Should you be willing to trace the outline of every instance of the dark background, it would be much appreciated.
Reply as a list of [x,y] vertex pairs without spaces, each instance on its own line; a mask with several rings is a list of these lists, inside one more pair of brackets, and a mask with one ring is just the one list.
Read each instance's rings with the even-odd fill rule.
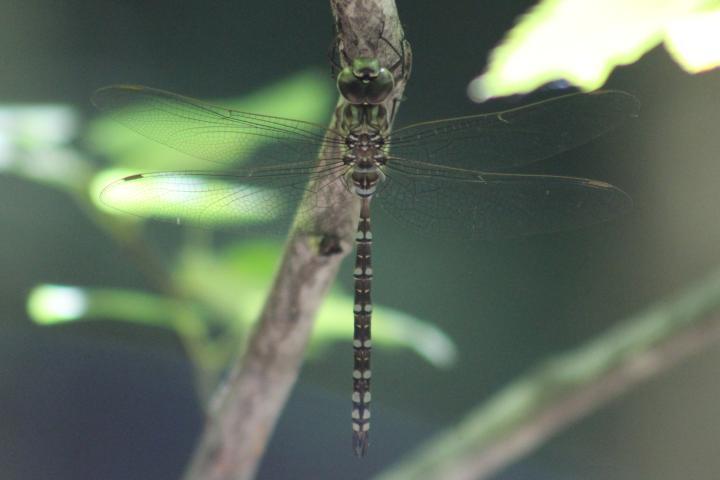
[[[543,358],[582,343],[624,318],[702,278],[720,264],[718,216],[720,73],[691,76],[680,70],[659,47],[634,64],[615,71],[607,86],[636,94],[643,106],[641,117],[596,142],[543,163],[533,170],[585,176],[614,183],[634,197],[635,210],[618,220],[582,230],[491,244],[419,236],[380,218],[375,223],[375,300],[437,323],[460,345],[460,364],[450,372],[437,371],[410,354],[376,349],[374,364],[373,446],[368,459],[351,457],[349,433],[349,359],[347,346],[332,348],[320,360],[306,365],[273,439],[259,477],[264,479],[331,478],[366,478],[431,436]],[[142,278],[66,196],[35,184],[4,175],[0,179],[0,478],[5,479],[176,479],[181,473],[202,425],[193,391],[190,369],[175,338],[169,333],[106,322],[53,328],[32,326],[25,312],[26,293],[38,283],[144,287]],[[327,69],[326,52],[333,34],[328,2],[245,1],[11,1],[0,4],[0,103],[71,103],[91,118],[90,91],[110,83],[140,83],[199,97],[238,96],[311,66]],[[646,383],[553,438],[539,450],[496,478],[500,479],[712,479],[720,469],[717,453],[720,349],[712,348]],[[397,124],[481,111],[465,97],[466,84],[485,66],[487,52],[532,2],[454,1],[398,1],[398,8],[414,52],[413,74]],[[157,229],[159,248],[173,248],[174,228]],[[350,286],[350,262],[346,262],[337,282]]]

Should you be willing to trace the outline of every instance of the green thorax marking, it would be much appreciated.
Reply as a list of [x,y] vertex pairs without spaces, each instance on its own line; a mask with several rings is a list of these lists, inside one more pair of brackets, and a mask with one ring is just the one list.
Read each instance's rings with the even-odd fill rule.
[[381,105],[357,105],[348,103],[343,105],[338,108],[338,123],[342,132],[347,135],[352,133],[358,135],[363,133],[372,134],[378,134],[385,136],[389,127],[387,109]]

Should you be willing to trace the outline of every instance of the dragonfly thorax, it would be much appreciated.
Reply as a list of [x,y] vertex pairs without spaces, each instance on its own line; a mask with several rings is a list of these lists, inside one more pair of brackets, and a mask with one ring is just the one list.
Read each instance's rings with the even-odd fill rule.
[[365,105],[343,104],[336,111],[339,129],[347,136],[351,134],[359,135],[362,133],[378,134],[382,136],[386,135],[389,126],[387,109],[381,105]]
[[368,152],[381,152],[385,144],[384,137],[378,133],[351,133],[347,135],[345,142],[348,152],[351,152],[356,155]]
[[346,185],[356,194],[362,197],[371,197],[375,192],[377,183],[383,179],[385,175],[378,168],[386,164],[385,141],[389,126],[387,109],[382,105],[361,105],[350,103],[345,103],[338,108],[336,112],[339,129],[344,134],[345,144],[345,151],[343,157],[343,162],[350,167],[345,176]]
[[358,195],[362,197],[368,197],[374,194],[378,182],[385,178],[380,169],[386,162],[386,155],[384,149],[384,138],[378,133],[350,133],[346,138],[346,151],[343,159],[345,163],[351,167],[346,174],[346,184]]

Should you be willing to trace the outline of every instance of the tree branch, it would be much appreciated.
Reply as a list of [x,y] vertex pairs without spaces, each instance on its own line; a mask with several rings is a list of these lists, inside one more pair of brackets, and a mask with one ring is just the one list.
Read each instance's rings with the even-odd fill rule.
[[[259,320],[240,358],[234,366],[228,378],[215,395],[209,412],[205,430],[184,478],[188,480],[232,480],[253,478],[274,427],[298,374],[312,327],[315,314],[334,279],[341,261],[352,250],[352,240],[360,204],[339,181],[320,190],[322,198],[306,198],[305,203],[312,201],[333,206],[332,211],[314,211],[311,231],[323,234],[310,234],[297,222],[290,235],[281,265]],[[397,62],[397,55],[387,44],[400,45],[403,35],[394,0],[331,0],[339,41],[349,58],[359,55],[378,57],[383,65],[391,65]],[[341,158],[340,146],[327,146],[319,158]],[[407,75],[397,85],[389,103],[401,97]],[[409,49],[404,60],[409,62]],[[335,128],[335,118],[329,127]]]
[[379,476],[377,480],[415,479],[478,480],[486,479],[536,448],[558,431],[592,412],[641,382],[661,373],[690,355],[718,342],[720,338],[720,270],[701,283],[671,300],[663,302],[619,324],[594,340],[574,350],[555,356],[503,389],[482,405],[469,413],[458,425],[439,435],[401,463]]

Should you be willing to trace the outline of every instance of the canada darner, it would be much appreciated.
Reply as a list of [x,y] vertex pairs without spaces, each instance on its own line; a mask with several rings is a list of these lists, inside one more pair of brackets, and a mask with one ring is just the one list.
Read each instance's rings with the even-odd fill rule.
[[[375,58],[350,59],[338,74],[337,85],[344,101],[337,107],[335,127],[330,129],[306,122],[225,109],[164,91],[138,86],[111,86],[96,91],[92,102],[101,109],[116,113],[119,120],[141,134],[195,157],[227,164],[252,153],[262,162],[233,172],[166,172],[131,175],[107,186],[102,195],[103,201],[121,210],[141,216],[203,224],[232,221],[245,222],[248,215],[261,221],[294,209],[303,197],[302,208],[296,219],[296,228],[313,228],[303,218],[317,215],[323,209],[332,209],[333,200],[324,194],[327,186],[341,182],[361,203],[356,239],[354,325],[354,362],[352,404],[353,447],[357,455],[364,455],[368,445],[370,411],[371,289],[372,285],[370,203],[375,198],[393,217],[427,231],[449,231],[482,240],[553,231],[604,221],[627,209],[631,201],[621,190],[601,181],[559,176],[501,173],[554,155],[584,143],[605,132],[638,110],[633,96],[616,90],[567,95],[498,113],[475,115],[416,124],[389,132],[392,114],[382,104],[394,90],[394,68],[383,68]],[[259,141],[273,140],[270,150],[258,150]]]

